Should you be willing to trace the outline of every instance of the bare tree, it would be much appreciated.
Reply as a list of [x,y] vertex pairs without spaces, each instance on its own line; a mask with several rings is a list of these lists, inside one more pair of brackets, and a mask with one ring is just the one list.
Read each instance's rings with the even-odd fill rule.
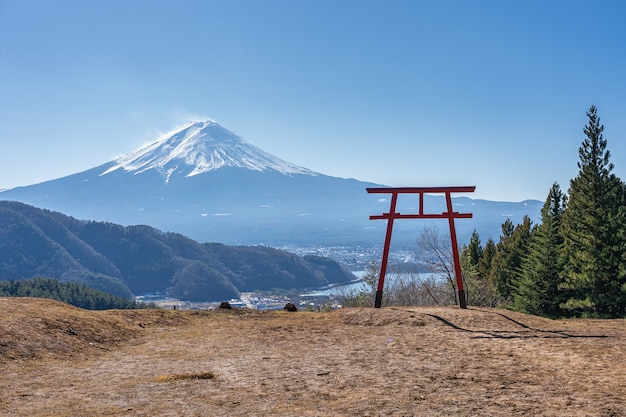
[[408,270],[404,269],[396,271],[392,267],[393,280],[389,292],[389,305],[418,306],[440,305],[449,303],[450,299],[449,295],[446,290],[446,283],[441,281],[435,274],[425,274],[416,270]]
[[[423,273],[423,268],[416,265],[414,269],[399,268],[395,265],[389,265],[387,277],[383,291],[382,306],[414,306],[445,305],[458,304],[452,252],[449,239],[440,237],[438,229],[434,226],[424,229],[417,239],[418,256],[421,264],[425,266],[428,273]],[[346,307],[371,306],[377,289],[379,274],[379,264],[372,263],[363,279],[365,284],[363,289],[356,292],[339,295],[339,302]]]
[[438,229],[433,224],[432,226],[424,228],[418,237],[417,241],[417,245],[419,249],[420,258],[429,271],[437,275],[446,277],[447,286],[449,290],[446,295],[456,303],[458,303],[452,251],[449,240],[441,237]]

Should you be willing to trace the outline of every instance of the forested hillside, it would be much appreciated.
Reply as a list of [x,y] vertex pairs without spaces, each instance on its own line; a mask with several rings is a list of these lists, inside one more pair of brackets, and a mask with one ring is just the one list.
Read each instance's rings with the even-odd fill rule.
[[57,212],[40,209],[17,202],[0,201],[0,280],[21,280],[36,277],[45,277],[85,284],[93,288],[129,299],[134,294],[171,290],[174,296],[188,301],[212,301],[237,297],[240,291],[267,290],[274,288],[296,288],[317,287],[353,279],[352,274],[344,270],[332,260],[298,256],[281,250],[263,247],[231,247],[215,243],[201,244],[179,234],[162,232],[149,226],[124,226],[103,222],[81,221]]

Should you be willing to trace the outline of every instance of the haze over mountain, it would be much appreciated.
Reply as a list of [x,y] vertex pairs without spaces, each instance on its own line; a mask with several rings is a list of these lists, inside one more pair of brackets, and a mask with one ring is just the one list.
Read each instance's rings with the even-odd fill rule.
[[122,226],[106,222],[81,221],[60,213],[36,208],[22,203],[0,201],[0,280],[19,280],[39,277],[54,278],[58,280],[83,283],[93,288],[130,299],[134,293],[168,292],[180,299],[192,301],[218,301],[238,297],[240,291],[268,290],[275,288],[312,288],[350,281],[357,278],[330,259],[318,256],[300,256],[281,250],[265,247],[229,246],[217,243],[198,243],[180,234],[163,232],[148,226]]
[[[81,219],[112,222],[125,225],[147,224],[161,230],[181,233],[198,241],[237,244],[353,246],[358,245],[381,245],[384,237],[385,222],[369,220],[369,216],[389,211],[389,203],[382,195],[368,195],[365,188],[382,185],[324,175],[285,161],[262,150],[211,120],[190,123],[176,129],[150,144],[119,158],[83,172],[33,185],[0,191],[0,199],[20,201],[38,207],[61,212]],[[453,201],[459,211],[474,213],[474,219],[456,221],[460,242],[466,242],[475,228],[485,241],[489,236],[498,239],[502,222],[508,217],[518,224],[526,213],[537,222],[541,203],[533,200],[517,203],[491,202],[458,195]],[[413,243],[418,232],[427,223],[399,222],[395,225],[394,240],[400,245]],[[445,211],[443,197],[427,196],[425,203],[428,211]],[[416,212],[417,200],[408,198],[398,200],[398,211],[403,212]],[[411,186],[419,186],[419,180],[407,179]],[[474,185],[470,184],[440,184],[445,185]]]

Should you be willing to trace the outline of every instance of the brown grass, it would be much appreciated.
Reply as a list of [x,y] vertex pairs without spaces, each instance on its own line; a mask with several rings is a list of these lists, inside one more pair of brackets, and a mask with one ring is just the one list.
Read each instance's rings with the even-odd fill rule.
[[0,415],[17,416],[485,416],[626,416],[624,366],[626,362],[626,322],[622,320],[579,320],[555,321],[496,309],[443,307],[364,309],[347,309],[326,313],[261,312],[241,309],[196,312],[155,310],[90,312],[48,300],[0,298]]
[[196,372],[194,373],[173,374],[165,375],[161,375],[154,380],[157,382],[170,382],[184,380],[200,380],[211,379],[215,378],[215,374],[212,372]]

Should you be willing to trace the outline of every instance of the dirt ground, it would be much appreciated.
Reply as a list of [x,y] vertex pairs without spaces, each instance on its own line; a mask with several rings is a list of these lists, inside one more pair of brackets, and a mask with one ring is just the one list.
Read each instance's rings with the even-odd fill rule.
[[439,416],[626,416],[626,320],[577,320],[555,321],[498,309],[439,307],[415,307],[372,309],[346,309],[329,312],[262,312],[244,309],[204,311],[85,311],[49,300],[0,298],[0,416]]

